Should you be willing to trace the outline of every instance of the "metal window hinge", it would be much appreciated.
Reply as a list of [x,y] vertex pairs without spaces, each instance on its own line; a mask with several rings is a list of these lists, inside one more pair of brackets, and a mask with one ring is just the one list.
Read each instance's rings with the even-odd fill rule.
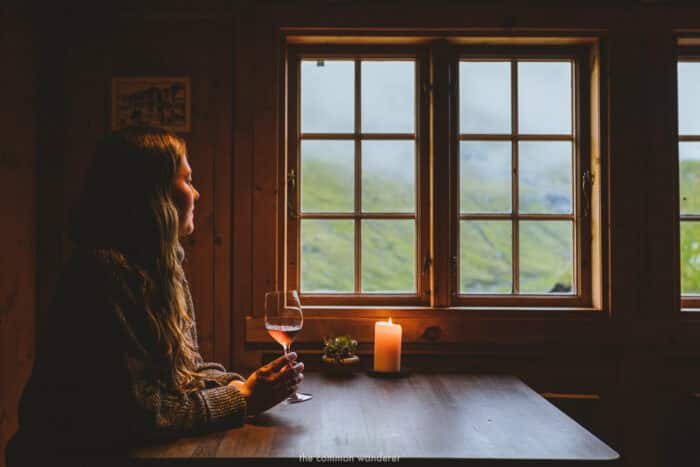
[[290,169],[287,175],[287,203],[288,217],[291,219],[297,219],[296,200],[296,174],[294,169]]
[[592,174],[590,170],[586,170],[582,175],[581,181],[582,199],[582,214],[583,218],[587,218],[590,216],[591,206],[591,194],[593,178]]

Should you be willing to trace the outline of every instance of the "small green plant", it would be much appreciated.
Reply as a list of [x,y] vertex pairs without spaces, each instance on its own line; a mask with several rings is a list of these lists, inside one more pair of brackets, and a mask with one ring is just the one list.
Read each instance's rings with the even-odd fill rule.
[[338,336],[339,337],[324,338],[324,345],[323,349],[324,355],[328,358],[332,358],[338,361],[353,356],[358,346],[358,342],[348,335]]

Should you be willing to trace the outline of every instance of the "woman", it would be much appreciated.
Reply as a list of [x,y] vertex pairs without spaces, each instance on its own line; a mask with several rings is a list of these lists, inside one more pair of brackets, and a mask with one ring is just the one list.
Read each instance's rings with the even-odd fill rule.
[[293,353],[257,370],[248,378],[226,371],[220,364],[204,362],[198,350],[195,317],[189,289],[182,266],[184,252],[178,240],[194,231],[194,205],[200,195],[193,185],[184,141],[169,132],[152,128],[130,128],[112,134],[100,144],[87,177],[85,189],[74,218],[71,236],[77,248],[65,269],[40,337],[34,369],[19,405],[20,429],[7,448],[8,466],[34,463],[36,455],[120,455],[138,444],[241,425],[249,418],[277,404],[294,392],[303,378],[303,366]]

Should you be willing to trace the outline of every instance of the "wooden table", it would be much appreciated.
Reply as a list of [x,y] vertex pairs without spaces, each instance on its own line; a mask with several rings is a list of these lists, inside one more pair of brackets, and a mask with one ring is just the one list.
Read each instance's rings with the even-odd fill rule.
[[168,457],[265,458],[274,463],[284,460],[296,463],[343,463],[349,460],[359,463],[368,458],[390,464],[397,459],[404,463],[426,462],[430,458],[454,463],[476,465],[585,465],[614,461],[618,454],[515,377],[503,375],[433,374],[414,374],[404,379],[379,379],[360,373],[349,379],[336,379],[308,371],[300,390],[314,394],[312,400],[299,404],[280,404],[252,420],[244,427],[192,438],[185,438],[172,443],[138,450],[132,454],[142,459]]

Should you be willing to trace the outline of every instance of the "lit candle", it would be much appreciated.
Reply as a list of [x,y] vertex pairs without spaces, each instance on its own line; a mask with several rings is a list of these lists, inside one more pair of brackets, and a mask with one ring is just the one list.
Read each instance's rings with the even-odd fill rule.
[[402,330],[400,325],[391,323],[391,317],[388,322],[375,322],[375,329],[374,354],[374,371],[379,372],[399,372],[401,367],[401,352]]

